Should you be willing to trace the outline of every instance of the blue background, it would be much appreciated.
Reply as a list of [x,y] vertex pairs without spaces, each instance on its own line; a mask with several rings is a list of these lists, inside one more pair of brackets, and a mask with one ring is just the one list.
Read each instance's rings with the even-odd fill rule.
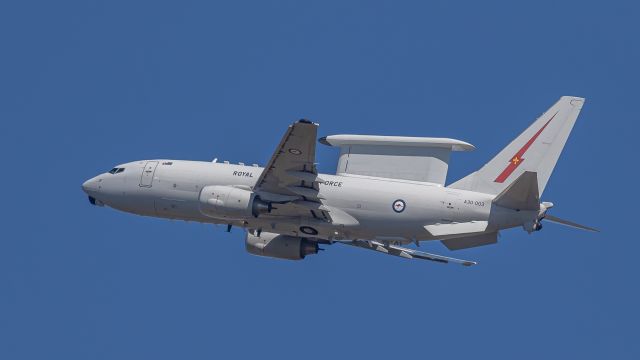
[[[0,145],[3,156],[0,257],[0,359],[197,359],[259,356],[264,358],[427,357],[640,359],[637,218],[637,156],[640,10],[636,2],[511,2],[236,1],[225,3],[107,1],[48,2],[18,1],[0,4]],[[473,268],[405,260],[338,245],[298,263],[247,256],[240,228],[226,234],[223,227],[140,217],[90,206],[79,184],[121,162],[150,158],[244,161],[265,164],[288,124],[303,116],[320,123],[320,135],[343,133],[454,137],[476,144],[476,152],[453,154],[448,181],[454,181],[481,166],[562,95],[585,96],[587,102],[542,200],[555,202],[553,214],[601,228],[598,235],[547,224],[544,230],[530,236],[520,229],[503,232],[500,244],[452,253],[436,242],[422,245],[428,251],[479,260]],[[337,155],[335,149],[317,146],[321,171],[334,172]]]

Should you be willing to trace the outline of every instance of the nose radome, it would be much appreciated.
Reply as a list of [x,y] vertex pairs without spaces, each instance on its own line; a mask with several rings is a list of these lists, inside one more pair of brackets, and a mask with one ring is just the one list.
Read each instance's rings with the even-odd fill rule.
[[91,191],[97,191],[97,183],[98,181],[97,176],[86,181],[82,184],[82,188],[85,193],[90,194]]
[[87,193],[89,186],[89,180],[86,181],[82,184],[82,188],[85,193]]

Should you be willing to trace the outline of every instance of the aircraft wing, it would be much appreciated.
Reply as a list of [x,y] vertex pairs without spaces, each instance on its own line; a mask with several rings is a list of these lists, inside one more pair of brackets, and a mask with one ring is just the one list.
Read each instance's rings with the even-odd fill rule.
[[377,241],[356,240],[352,241],[341,241],[340,243],[376,251],[390,255],[401,257],[408,259],[419,259],[445,263],[455,263],[467,266],[476,265],[476,262],[448,257],[424,252],[394,245],[386,245]]
[[317,182],[317,172],[315,162],[315,144],[318,125],[307,120],[300,120],[290,125],[257,182],[253,191],[281,195],[291,200],[303,198],[307,200],[317,200],[318,187]]
[[322,204],[318,193],[319,189],[318,181],[322,181],[318,176],[315,160],[316,141],[318,124],[302,119],[290,125],[255,185],[254,189],[259,195],[261,199],[271,201],[279,205],[274,206],[274,211],[270,215],[279,216],[300,216],[311,217],[317,220],[328,222],[342,222],[347,223],[355,221],[347,215],[343,217],[339,210],[330,208]]

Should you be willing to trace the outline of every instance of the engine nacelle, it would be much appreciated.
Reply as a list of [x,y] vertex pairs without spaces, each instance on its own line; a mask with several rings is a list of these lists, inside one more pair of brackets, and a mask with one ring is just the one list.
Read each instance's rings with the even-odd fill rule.
[[221,186],[214,185],[204,187],[201,192],[199,197],[200,205],[200,210],[204,215],[221,219],[242,219],[250,216],[257,217],[261,214],[271,212],[272,208],[271,203],[261,200],[260,197],[251,191],[239,188],[228,186]]
[[246,250],[250,253],[255,255],[276,258],[292,260],[297,260],[304,259],[306,255],[317,254],[318,250],[318,246],[317,242],[312,241],[299,237],[263,232],[259,237],[248,232],[245,241]]

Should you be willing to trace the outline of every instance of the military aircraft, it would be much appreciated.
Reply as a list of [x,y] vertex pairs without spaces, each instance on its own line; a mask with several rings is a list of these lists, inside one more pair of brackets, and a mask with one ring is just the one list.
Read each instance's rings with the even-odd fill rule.
[[497,155],[478,170],[446,187],[445,183],[451,151],[473,151],[474,146],[466,142],[448,138],[354,135],[333,135],[320,138],[318,143],[339,148],[340,154],[335,175],[318,173],[315,159],[318,124],[302,119],[289,126],[266,166],[209,162],[160,159],[136,161],[120,165],[85,182],[81,187],[88,195],[90,203],[140,215],[226,225],[229,232],[233,225],[246,229],[245,245],[248,252],[255,255],[294,260],[318,253],[319,245],[345,244],[405,258],[472,265],[476,262],[419,251],[406,245],[439,239],[450,251],[497,243],[500,230],[519,227],[530,233],[540,230],[545,220],[589,231],[597,230],[547,214],[553,203],[539,201],[584,102],[581,97],[563,96]]

